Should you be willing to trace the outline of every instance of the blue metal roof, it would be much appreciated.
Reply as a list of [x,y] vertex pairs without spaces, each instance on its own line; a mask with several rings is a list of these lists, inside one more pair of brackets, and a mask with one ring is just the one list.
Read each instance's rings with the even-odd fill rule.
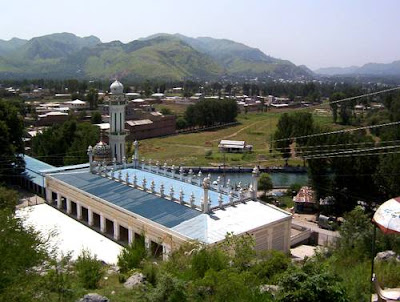
[[81,190],[91,194],[127,210],[165,226],[171,228],[185,221],[193,218],[201,214],[199,211],[187,207],[146,192],[139,190],[118,182],[93,174],[87,171],[69,172],[52,174],[51,176]]
[[[148,172],[142,170],[129,168],[130,169],[122,169],[121,171],[124,180],[127,172],[129,176],[129,182],[132,183],[133,179],[133,175],[136,175],[138,184],[141,185],[144,177],[145,177],[147,181],[147,185],[149,188],[152,180],[155,184],[155,191],[160,193],[160,187],[163,183],[165,190],[165,194],[169,196],[170,189],[172,185],[175,191],[175,197],[178,197],[181,188],[185,194],[183,199],[186,203],[190,203],[190,195],[192,192],[195,197],[195,205],[201,207],[201,200],[203,196],[204,192],[202,186],[198,186],[191,184],[175,179],[170,178],[162,175]],[[209,201],[211,207],[218,206],[219,193],[215,191],[209,190]],[[224,193],[221,193],[221,197],[224,204],[227,204],[229,201],[229,196]],[[119,171],[116,172],[117,176]],[[112,173],[107,173],[110,175]]]
[[44,177],[42,172],[45,170],[51,169],[55,168],[55,167],[51,165],[34,158],[27,155],[24,155],[25,166],[25,170],[22,175],[29,180],[38,185],[42,187],[44,187]]

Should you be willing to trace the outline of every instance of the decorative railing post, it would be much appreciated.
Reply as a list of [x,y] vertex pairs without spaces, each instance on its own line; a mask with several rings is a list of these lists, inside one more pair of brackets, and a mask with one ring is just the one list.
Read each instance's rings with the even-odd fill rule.
[[222,177],[218,176],[217,181],[217,191],[220,192],[221,190],[221,178]]
[[87,150],[87,154],[89,157],[89,164],[90,172],[93,173],[94,171],[93,153],[93,147],[90,145],[89,145]]
[[117,164],[115,156],[112,160],[113,170],[116,171],[117,169]]
[[145,167],[145,160],[144,157],[141,161],[141,165],[143,171]]
[[193,192],[191,192],[190,198],[189,202],[191,207],[194,208],[195,206],[195,196]]
[[172,184],[170,188],[170,193],[169,193],[171,200],[174,200],[174,190]]
[[119,170],[118,175],[118,179],[121,183],[122,181],[122,172],[123,171]]
[[135,189],[137,186],[137,178],[136,174],[134,174],[133,179],[133,185]]
[[193,170],[191,169],[189,169],[188,176],[188,181],[191,185],[192,184],[193,172]]
[[167,164],[165,161],[163,167],[164,176],[167,176]]
[[171,167],[171,176],[174,180],[175,176],[175,167],[173,164]]
[[244,189],[240,188],[239,193],[239,202],[243,202],[244,197],[243,190]]
[[218,203],[220,208],[224,207],[223,206],[223,197],[221,193],[220,192],[218,199]]
[[160,195],[163,199],[165,195],[164,196],[164,192],[165,188],[163,183],[161,183],[160,188]]
[[202,174],[201,169],[198,173],[197,178],[198,176],[198,185],[201,186],[202,179],[201,181]]
[[260,172],[258,167],[256,166],[255,166],[252,172],[253,186],[252,198],[255,200],[257,199],[258,187],[258,181],[260,177]]
[[150,189],[153,194],[155,191],[155,183],[153,179],[151,182],[151,184]]
[[207,176],[203,181],[203,198],[202,207],[203,213],[208,213],[209,211],[209,198],[208,191],[210,187],[210,180]]
[[253,200],[254,192],[253,186],[251,183],[248,190],[248,198],[252,198]]
[[126,172],[125,179],[127,185],[129,185],[129,174],[130,173]]
[[229,204],[232,205],[233,205],[234,201],[233,191],[231,190],[230,189],[229,196]]
[[123,156],[122,161],[123,169],[126,169],[127,164],[126,166],[127,162],[126,158],[127,157]]
[[179,194],[179,200],[181,204],[184,204],[184,193],[182,188],[181,187]]
[[134,163],[134,167],[136,170],[137,166],[137,165],[139,157],[139,144],[137,140],[135,140],[133,144],[134,144],[135,149],[134,151],[134,155],[132,157],[132,162]]
[[148,169],[151,173],[152,171],[152,161],[153,160],[149,159],[148,164]]
[[159,174],[160,170],[160,165],[159,161],[156,161],[156,166],[155,170],[156,174]]
[[181,182],[183,179],[184,170],[182,166],[181,166],[179,170],[180,178]]
[[146,191],[146,187],[147,181],[145,177],[144,177],[142,181],[142,187],[144,191]]

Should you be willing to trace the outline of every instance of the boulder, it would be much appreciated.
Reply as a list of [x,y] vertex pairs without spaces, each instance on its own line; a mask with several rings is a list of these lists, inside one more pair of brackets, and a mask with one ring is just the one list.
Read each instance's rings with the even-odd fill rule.
[[96,293],[89,293],[79,300],[79,302],[109,302],[109,299]]
[[375,261],[387,261],[394,260],[398,258],[397,255],[394,251],[388,250],[387,251],[383,251],[376,254]]
[[266,292],[270,292],[274,297],[279,290],[280,289],[279,286],[275,285],[270,285],[264,284],[266,285],[260,285],[259,288],[260,293],[262,294]]
[[140,285],[144,283],[145,279],[145,277],[142,273],[138,272],[136,272],[129,277],[124,284],[124,287],[128,289],[132,289],[132,288]]

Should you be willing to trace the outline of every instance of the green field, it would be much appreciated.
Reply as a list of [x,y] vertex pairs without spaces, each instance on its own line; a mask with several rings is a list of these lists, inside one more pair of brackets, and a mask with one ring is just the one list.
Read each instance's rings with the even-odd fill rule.
[[[265,113],[254,113],[242,114],[237,117],[239,125],[229,127],[221,129],[189,134],[183,134],[162,138],[147,139],[140,142],[140,153],[147,159],[157,160],[162,163],[167,162],[167,164],[202,166],[215,166],[222,165],[224,161],[224,154],[218,151],[218,144],[221,139],[240,140],[244,140],[248,144],[253,145],[253,152],[244,154],[233,154],[225,153],[225,159],[226,165],[231,166],[244,165],[248,166],[256,164],[266,166],[283,165],[284,163],[279,153],[274,152],[270,152],[270,141],[272,136],[275,131],[279,116],[284,112],[267,112]],[[332,118],[329,116],[317,116],[316,121],[322,124],[331,124]],[[288,160],[290,165],[302,165],[302,160],[297,158]]]

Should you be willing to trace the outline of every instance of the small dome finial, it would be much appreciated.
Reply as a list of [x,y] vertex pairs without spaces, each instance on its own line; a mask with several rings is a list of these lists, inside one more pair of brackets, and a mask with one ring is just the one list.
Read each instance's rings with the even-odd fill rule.
[[123,94],[124,86],[117,80],[116,80],[111,84],[110,89],[111,94]]

